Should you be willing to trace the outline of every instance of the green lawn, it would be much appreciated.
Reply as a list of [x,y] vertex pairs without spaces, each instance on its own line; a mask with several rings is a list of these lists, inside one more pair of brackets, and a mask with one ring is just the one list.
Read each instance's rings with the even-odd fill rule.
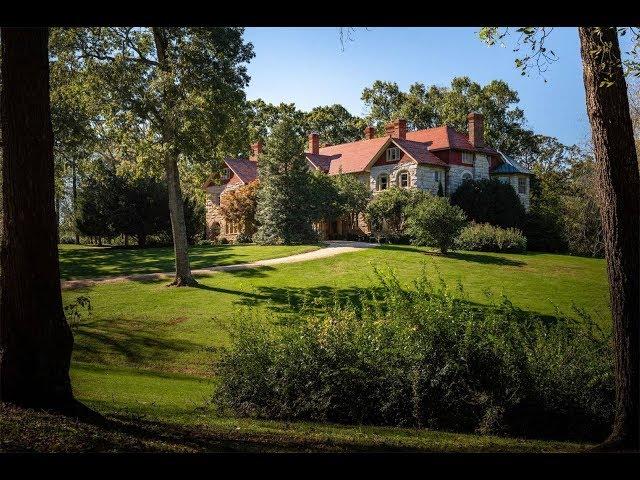
[[[174,256],[172,247],[140,249],[89,246],[79,245],[60,245],[59,250],[61,275],[61,279],[91,278],[141,273],[170,272],[174,270]],[[226,245],[222,246],[196,246],[189,249],[190,262],[193,269],[222,265],[245,263],[271,258],[286,256],[311,251],[321,247],[312,245],[286,246],[273,246],[269,247],[254,245]]]
[[[504,292],[519,307],[545,315],[553,315],[556,307],[569,312],[573,303],[595,315],[605,328],[609,328],[608,291],[604,261],[570,256],[530,253],[525,255],[460,252],[444,257],[427,249],[404,246],[385,246],[318,260],[242,271],[224,272],[198,278],[200,285],[195,288],[167,288],[164,281],[111,283],[62,292],[66,305],[80,295],[90,296],[93,311],[73,326],[76,340],[72,376],[77,396],[104,413],[141,416],[150,420],[178,423],[182,425],[204,425],[216,432],[240,430],[248,435],[263,435],[300,440],[324,438],[347,445],[392,446],[438,450],[487,450],[557,449],[559,445],[425,431],[267,422],[219,417],[208,403],[215,381],[212,365],[220,348],[228,343],[226,325],[238,312],[249,309],[271,322],[272,317],[264,313],[287,313],[306,291],[315,296],[350,295],[355,289],[375,285],[373,266],[392,267],[402,281],[408,283],[424,268],[435,280],[439,275],[452,285],[461,282],[472,301],[484,304]],[[220,247],[220,256],[245,258],[259,251],[254,246]],[[96,267],[77,265],[77,270],[86,272]],[[564,444],[561,448],[570,450],[578,447]],[[486,297],[487,289],[494,296]]]

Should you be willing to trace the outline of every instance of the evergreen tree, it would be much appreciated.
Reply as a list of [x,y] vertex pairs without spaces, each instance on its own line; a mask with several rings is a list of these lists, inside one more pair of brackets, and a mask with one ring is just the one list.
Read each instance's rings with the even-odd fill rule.
[[296,132],[295,120],[289,116],[284,116],[273,128],[267,140],[265,150],[259,161],[260,188],[258,194],[257,220],[260,225],[255,237],[255,241],[262,244],[284,243],[285,244],[314,242],[317,237],[312,228],[312,211],[309,207],[310,197],[310,176],[304,155],[304,141]]

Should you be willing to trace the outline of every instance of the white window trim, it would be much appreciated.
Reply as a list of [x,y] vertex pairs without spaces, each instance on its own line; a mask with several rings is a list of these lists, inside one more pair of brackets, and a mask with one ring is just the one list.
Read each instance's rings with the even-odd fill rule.
[[[397,183],[399,188],[410,188],[411,186],[411,180],[409,172],[407,170],[403,170],[397,173]],[[406,175],[407,182],[407,186],[402,186],[402,175]]]
[[464,171],[461,176],[461,182],[463,182],[467,180],[473,180],[473,175],[472,173],[468,171]]
[[[465,164],[475,165],[475,154],[471,152],[469,152],[463,151],[461,157],[461,161],[464,165]],[[467,160],[470,158],[470,161]],[[466,155],[466,160],[465,158]]]
[[392,146],[387,149],[386,154],[386,161],[389,162],[394,162],[399,160],[401,156],[401,152],[399,147]]
[[[521,177],[517,177],[517,193],[521,195],[526,195],[527,193],[527,183],[526,178]],[[524,190],[522,193],[520,190],[520,184],[521,180],[523,183]]]

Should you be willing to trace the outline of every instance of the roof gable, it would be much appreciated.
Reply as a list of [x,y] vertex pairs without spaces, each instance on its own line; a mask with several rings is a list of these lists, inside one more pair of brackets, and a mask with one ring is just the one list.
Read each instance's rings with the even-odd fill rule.
[[227,166],[237,175],[244,184],[247,184],[257,179],[258,173],[257,162],[252,160],[241,158],[235,159],[225,159],[224,161]]

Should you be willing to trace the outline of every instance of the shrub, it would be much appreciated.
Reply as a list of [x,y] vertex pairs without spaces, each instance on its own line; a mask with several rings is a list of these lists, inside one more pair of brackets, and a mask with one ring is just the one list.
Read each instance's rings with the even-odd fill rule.
[[413,206],[407,211],[408,217],[406,231],[414,244],[436,246],[440,249],[442,253],[446,253],[452,246],[461,229],[468,223],[463,211],[457,206],[450,205],[448,199],[441,197],[436,197],[424,200]]
[[423,427],[527,436],[600,439],[608,433],[613,407],[613,367],[610,337],[602,333],[586,314],[578,311],[579,320],[560,315],[547,321],[514,307],[505,297],[500,303],[480,307],[467,301],[461,288],[453,292],[442,282],[433,286],[424,275],[418,278],[411,289],[401,286],[393,274],[379,274],[380,285],[374,290],[361,292],[356,298],[312,303],[307,299],[280,327],[269,327],[263,318],[246,316],[233,325],[231,347],[225,349],[216,369],[219,380],[215,395],[219,406],[236,414],[264,418]]
[[495,252],[522,252],[526,251],[527,245],[527,240],[519,229],[511,228],[505,229],[487,224],[477,224],[473,223],[463,229],[455,242],[457,248],[463,250]]
[[389,240],[399,242],[406,242],[407,238],[405,232],[406,213],[409,206],[415,205],[425,199],[430,197],[429,193],[420,190],[412,189],[404,189],[393,187],[379,193],[370,201],[365,210],[365,217],[371,226],[372,234],[379,240],[383,237],[387,237]]
[[488,223],[505,228],[514,227],[521,227],[525,219],[525,210],[517,194],[512,186],[495,179],[465,181],[451,196],[451,203],[460,207],[465,213],[469,219],[479,223]]

